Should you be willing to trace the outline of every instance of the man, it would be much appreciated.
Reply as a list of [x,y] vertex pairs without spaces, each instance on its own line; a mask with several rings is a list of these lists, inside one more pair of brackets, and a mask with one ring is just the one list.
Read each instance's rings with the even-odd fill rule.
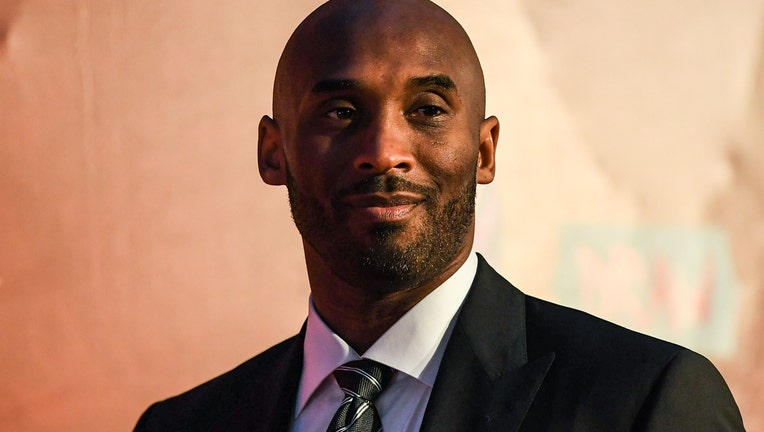
[[475,184],[492,182],[499,123],[495,117],[485,117],[485,93],[482,70],[468,36],[451,16],[427,0],[332,0],[313,12],[293,33],[278,64],[274,89],[273,118],[263,117],[259,130],[259,170],[266,184],[286,185],[294,221],[302,237],[311,291],[309,317],[301,332],[227,373],[184,394],[153,405],[138,422],[138,431],[333,431],[337,430],[438,431],[743,431],[741,416],[723,379],[705,358],[681,347],[640,335],[579,312],[523,295],[473,252]]

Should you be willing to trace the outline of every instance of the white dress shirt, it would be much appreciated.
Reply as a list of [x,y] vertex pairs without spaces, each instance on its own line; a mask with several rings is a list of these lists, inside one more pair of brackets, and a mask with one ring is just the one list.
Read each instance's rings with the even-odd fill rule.
[[[363,358],[371,359],[394,368],[396,372],[391,381],[374,403],[386,431],[396,432],[419,431],[425,410],[445,348],[453,328],[458,311],[466,296],[476,274],[477,260],[476,253],[472,252],[457,272],[405,314],[391,327],[363,354]],[[292,428],[293,432],[324,432],[344,397],[332,374],[335,368],[345,363],[362,357],[328,327],[315,310],[310,300],[304,347],[304,363],[295,408]]]

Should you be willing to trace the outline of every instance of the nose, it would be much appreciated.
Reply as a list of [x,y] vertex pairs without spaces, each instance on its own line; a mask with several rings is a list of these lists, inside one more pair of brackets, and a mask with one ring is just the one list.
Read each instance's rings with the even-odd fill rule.
[[402,116],[389,115],[382,115],[370,122],[361,135],[361,140],[358,144],[358,152],[353,162],[356,170],[368,175],[375,175],[384,174],[394,170],[404,172],[410,171],[415,166],[415,160],[411,151],[410,142],[406,138],[405,121]]

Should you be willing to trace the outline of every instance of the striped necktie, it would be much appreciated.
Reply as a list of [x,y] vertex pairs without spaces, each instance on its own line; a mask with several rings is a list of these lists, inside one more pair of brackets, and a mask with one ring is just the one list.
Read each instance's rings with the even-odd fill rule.
[[379,415],[373,403],[393,374],[394,369],[368,359],[364,359],[349,362],[337,368],[334,372],[334,376],[339,386],[346,395],[336,412],[326,432],[378,432],[383,430]]

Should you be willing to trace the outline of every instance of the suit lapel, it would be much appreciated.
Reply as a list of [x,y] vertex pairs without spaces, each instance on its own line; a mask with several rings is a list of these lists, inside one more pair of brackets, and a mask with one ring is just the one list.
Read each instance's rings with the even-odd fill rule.
[[283,349],[268,359],[268,367],[259,367],[248,376],[241,377],[242,382],[250,383],[237,402],[224,416],[219,417],[212,430],[216,431],[281,432],[287,432],[291,422],[302,368],[305,325],[300,334],[284,342]]
[[301,375],[303,359],[304,335],[305,330],[304,325],[302,330],[282,363],[274,365],[273,372],[263,381],[263,388],[274,394],[273,402],[265,407],[263,417],[251,426],[249,430],[267,432],[288,431],[294,411],[295,401]]
[[554,359],[554,353],[548,353],[528,362],[527,353],[525,319],[525,296],[500,276],[479,256],[478,270],[473,284],[462,308],[445,352],[424,417],[421,432],[433,432],[499,429],[503,431],[517,431]]

